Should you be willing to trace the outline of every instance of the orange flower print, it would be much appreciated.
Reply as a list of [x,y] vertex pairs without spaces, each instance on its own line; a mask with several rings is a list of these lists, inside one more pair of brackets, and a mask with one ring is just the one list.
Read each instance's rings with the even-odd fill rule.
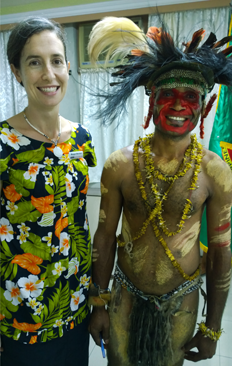
[[77,147],[78,145],[79,150],[84,152],[85,146],[85,144],[84,144],[81,146],[80,147],[77,143]]
[[74,322],[73,320],[70,324],[70,329],[73,329],[74,327]]
[[44,261],[41,258],[30,253],[25,253],[21,255],[16,255],[14,259],[10,262],[13,263],[15,263],[19,265],[21,267],[28,270],[30,273],[35,274],[35,275],[40,273],[41,271],[37,264],[40,264]]
[[0,321],[4,319],[5,317],[5,315],[1,314],[0,315]]
[[55,229],[55,235],[59,238],[60,238],[60,234],[64,228],[68,226],[68,217],[62,218],[62,215],[59,220],[56,222]]
[[54,202],[54,195],[51,195],[43,197],[37,198],[36,198],[33,196],[31,196],[31,202],[32,204],[39,212],[44,213],[52,212],[54,208],[53,207],[51,204]]
[[7,199],[12,202],[16,202],[18,200],[22,197],[22,194],[17,193],[16,189],[15,191],[15,186],[16,185],[12,184],[8,186],[4,189],[3,187],[3,191]]
[[86,194],[87,194],[89,183],[89,177],[90,176],[86,175],[86,181],[85,188],[79,192]]
[[37,335],[35,336],[31,336],[31,338],[29,344],[33,344],[37,342]]
[[[63,154],[68,154],[70,151],[72,147],[72,144],[71,143],[67,143],[63,142],[65,143],[58,143],[56,147],[60,148],[61,149]],[[48,148],[47,149],[53,152],[54,152],[55,145],[52,145],[52,147]]]
[[13,162],[12,166],[13,166],[20,160],[18,159],[12,158]]
[[19,323],[14,317],[13,323],[13,327],[17,329],[21,330],[25,332],[36,332],[42,325],[42,323],[33,324],[25,323]]

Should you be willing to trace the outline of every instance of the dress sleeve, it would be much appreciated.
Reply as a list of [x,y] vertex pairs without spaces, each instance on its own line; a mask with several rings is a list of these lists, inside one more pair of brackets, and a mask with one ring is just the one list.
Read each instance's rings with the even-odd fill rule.
[[11,153],[10,148],[1,138],[2,122],[0,125],[0,180],[8,180],[9,176],[9,172],[8,168],[10,164],[11,160]]
[[97,161],[95,153],[94,144],[92,138],[92,137],[89,131],[87,131],[86,136],[86,141],[84,151],[84,157],[87,162],[87,163],[89,167],[93,167],[97,165]]

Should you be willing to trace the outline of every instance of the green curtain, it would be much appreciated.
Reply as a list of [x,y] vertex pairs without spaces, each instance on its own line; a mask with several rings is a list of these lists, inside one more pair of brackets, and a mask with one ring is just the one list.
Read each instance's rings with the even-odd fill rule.
[[[232,144],[232,92],[227,86],[221,85],[219,90],[219,94],[217,107],[214,122],[209,145],[209,149],[217,154],[223,159],[220,143],[222,141]],[[202,221],[200,237],[201,244],[201,248],[205,251],[207,251],[207,231],[206,210],[204,210]],[[230,15],[230,22],[228,35],[232,35],[232,12]],[[232,247],[232,236],[231,238],[231,249]],[[232,45],[232,42],[229,44]]]

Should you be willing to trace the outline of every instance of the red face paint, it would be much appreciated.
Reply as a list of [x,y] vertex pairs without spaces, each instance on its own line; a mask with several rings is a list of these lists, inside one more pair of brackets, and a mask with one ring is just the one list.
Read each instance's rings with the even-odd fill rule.
[[215,231],[219,232],[224,230],[228,228],[230,225],[229,221],[228,223],[225,224],[216,228],[215,227]]
[[[154,120],[155,125],[159,126],[165,131],[174,132],[181,135],[192,131],[195,127],[198,121],[199,115],[200,117],[201,107],[199,101],[199,93],[194,90],[188,89],[182,92],[176,89],[164,89],[159,92],[157,96],[156,103],[156,107],[158,115]],[[178,121],[171,118],[174,117],[183,117],[183,121]],[[161,108],[157,106],[161,106]]]

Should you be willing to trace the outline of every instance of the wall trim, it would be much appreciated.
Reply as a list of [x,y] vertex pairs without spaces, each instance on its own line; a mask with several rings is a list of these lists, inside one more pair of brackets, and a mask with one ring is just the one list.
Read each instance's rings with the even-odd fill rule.
[[[156,0],[155,2],[150,0],[141,1],[141,0],[114,0],[110,1],[94,3],[64,7],[34,11],[3,15],[1,16],[0,20],[1,25],[8,24],[13,24],[21,21],[27,17],[32,16],[44,16],[48,18],[59,18],[59,19],[76,16],[86,15],[90,14],[107,13],[118,11],[121,11],[137,9],[141,9],[146,7],[155,12],[157,6],[167,6],[179,4],[190,3],[195,3],[206,2],[210,3],[210,0]],[[151,6],[152,3],[156,5],[155,6]]]

